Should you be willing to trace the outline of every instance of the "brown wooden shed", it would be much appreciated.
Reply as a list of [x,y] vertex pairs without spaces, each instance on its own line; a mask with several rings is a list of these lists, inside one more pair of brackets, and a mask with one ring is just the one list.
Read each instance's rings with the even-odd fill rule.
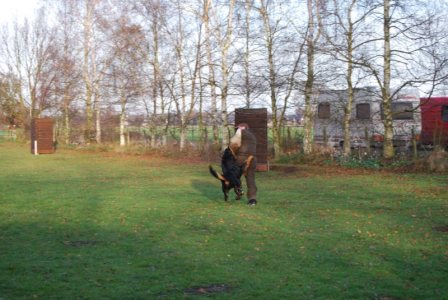
[[265,108],[247,109],[243,108],[235,109],[235,125],[242,123],[247,123],[250,129],[255,136],[257,140],[257,171],[268,171],[269,167],[268,160],[268,153],[267,122],[267,109]]
[[53,129],[54,123],[53,119],[49,118],[36,118],[32,119],[31,126],[31,153],[36,154],[50,154],[55,152],[53,133]]

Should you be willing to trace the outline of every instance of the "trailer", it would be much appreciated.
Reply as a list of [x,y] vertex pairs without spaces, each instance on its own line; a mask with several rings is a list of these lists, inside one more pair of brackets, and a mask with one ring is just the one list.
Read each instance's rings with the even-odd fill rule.
[[421,98],[421,110],[422,128],[420,138],[420,142],[422,146],[428,146],[432,147],[437,146],[444,148],[448,148],[448,97],[431,97],[429,98]]
[[[354,90],[354,98],[350,120],[350,130],[351,144],[352,148],[382,148],[384,139],[384,131],[382,102],[379,91],[374,88],[358,88]],[[326,90],[319,93],[315,98],[314,140],[315,144],[333,147],[342,147],[344,144],[344,113],[348,97],[348,90]],[[396,94],[392,102],[393,122],[393,145],[400,150],[408,149],[412,144],[414,139],[420,134],[421,130],[420,98],[417,90],[407,90]]]

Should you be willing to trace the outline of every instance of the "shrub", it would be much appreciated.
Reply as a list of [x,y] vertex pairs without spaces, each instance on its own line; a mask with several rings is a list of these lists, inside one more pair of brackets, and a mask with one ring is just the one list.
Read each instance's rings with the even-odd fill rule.
[[380,169],[382,166],[381,162],[376,158],[367,156],[362,157],[352,156],[347,157],[341,156],[336,157],[336,162],[341,166],[351,168],[357,168],[376,169]]

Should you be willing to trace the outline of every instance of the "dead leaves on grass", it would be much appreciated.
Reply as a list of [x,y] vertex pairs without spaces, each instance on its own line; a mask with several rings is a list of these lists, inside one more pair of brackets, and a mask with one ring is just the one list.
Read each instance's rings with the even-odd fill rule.
[[433,228],[434,230],[439,232],[448,233],[448,225],[443,225],[445,226],[438,226]]
[[223,284],[212,284],[208,286],[193,287],[185,289],[184,292],[189,295],[203,295],[221,293],[225,293],[230,291],[231,287],[227,285]]
[[99,243],[98,241],[90,240],[77,240],[75,241],[64,241],[63,244],[67,246],[77,248],[82,247],[93,246],[98,244]]
[[340,167],[325,166],[325,167],[320,166],[308,165],[302,165],[298,166],[292,165],[271,165],[270,170],[280,173],[285,176],[307,177],[320,176],[331,176],[329,177],[338,176],[344,176],[361,175],[370,174],[376,171],[360,169],[348,169]]

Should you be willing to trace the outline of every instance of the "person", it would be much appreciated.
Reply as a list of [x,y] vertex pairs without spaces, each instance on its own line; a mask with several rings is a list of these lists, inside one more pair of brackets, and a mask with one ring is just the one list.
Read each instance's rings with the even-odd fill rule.
[[248,191],[247,190],[248,205],[256,205],[257,203],[256,197],[257,193],[257,188],[255,180],[256,162],[256,139],[254,135],[250,130],[248,124],[242,123],[238,124],[236,133],[230,140],[230,147],[235,155],[238,166],[242,167],[247,162],[249,157],[252,155],[254,159],[252,159],[245,175],[247,187]]

